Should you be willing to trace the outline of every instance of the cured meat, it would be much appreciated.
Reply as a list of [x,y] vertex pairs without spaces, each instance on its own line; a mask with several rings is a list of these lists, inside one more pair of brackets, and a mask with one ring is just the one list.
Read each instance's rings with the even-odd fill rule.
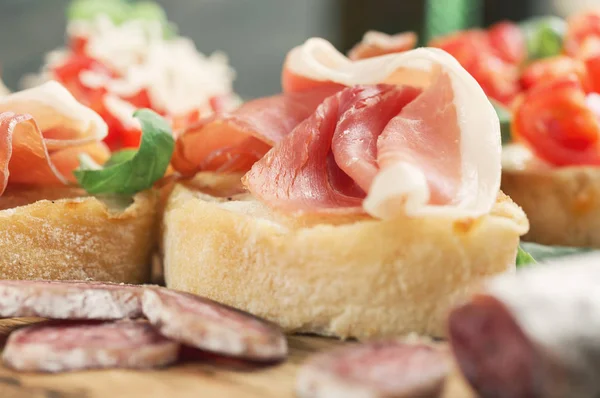
[[287,354],[287,342],[285,336],[278,327],[251,315],[198,296],[161,288],[149,288],[144,291],[142,300],[143,312],[148,319],[163,335],[180,342],[200,349],[225,355],[263,361],[274,361],[283,359]]
[[293,93],[254,100],[246,103],[234,112],[205,119],[187,128],[178,135],[175,151],[172,160],[173,167],[183,175],[192,175],[201,170],[231,172],[246,171],[276,143],[289,133],[301,122],[313,113],[317,106],[327,97],[337,91],[341,87],[331,86],[304,93]]
[[362,41],[355,45],[348,53],[348,58],[352,60],[356,60],[380,56],[392,53],[396,53],[410,50],[416,46],[418,38],[415,32],[405,32],[393,35],[389,35],[378,31],[367,31],[363,37]]
[[299,372],[296,383],[296,393],[300,398],[341,397],[351,398],[356,397],[382,398],[439,397],[449,368],[443,350],[429,345],[396,341],[383,341],[362,344],[346,347],[317,355],[304,364]]
[[275,207],[287,210],[317,211],[322,210],[361,211],[361,204],[378,170],[377,155],[378,137],[391,119],[398,115],[404,106],[420,95],[420,90],[409,87],[397,87],[390,85],[356,86],[344,90],[326,100],[310,118],[306,120],[252,168],[243,180],[253,194]]
[[[339,207],[356,206],[358,194],[351,181],[368,193],[362,207],[371,215],[381,218],[392,218],[403,212],[412,215],[477,216],[488,212],[495,202],[500,182],[500,130],[496,113],[479,85],[450,55],[438,49],[420,49],[353,62],[335,50],[331,44],[321,39],[311,39],[289,53],[284,66],[283,85],[285,92],[300,92],[333,85],[351,86],[383,83],[409,87],[423,92],[398,112],[391,120],[385,120],[387,113],[339,112],[340,93],[337,100],[329,99],[308,119],[300,125],[263,159],[256,164],[244,179],[249,189],[274,207],[312,211],[339,211]],[[386,127],[377,133],[377,169],[373,163],[372,131],[359,127],[366,124],[382,125]],[[331,163],[331,157],[323,155],[331,146],[337,166],[345,172],[341,174]],[[345,129],[332,136],[339,118]],[[351,191],[353,199],[349,201],[334,192],[348,196]],[[366,118],[381,118],[376,123]],[[390,109],[383,105],[372,109]]]
[[39,184],[43,185],[62,184],[75,181],[72,171],[78,166],[78,154],[86,153],[100,164],[105,162],[111,154],[100,140],[106,135],[107,129],[106,125],[98,115],[80,104],[61,86],[55,82],[50,82],[36,88],[16,93],[0,98],[0,195],[4,192],[9,182],[24,184]]
[[25,327],[13,332],[8,339],[2,355],[5,366],[21,371],[40,372],[59,372],[107,368],[123,368],[142,369],[165,366],[178,360],[179,344],[167,339],[154,330],[152,326],[143,321],[123,321],[114,323],[88,323],[42,324]]
[[489,282],[481,293],[473,297],[469,302],[453,311],[449,318],[449,337],[454,354],[465,376],[479,394],[484,397],[542,397],[546,398],[571,397],[597,397],[600,393],[600,381],[597,376],[600,369],[600,339],[597,332],[600,327],[600,304],[597,296],[600,277],[600,255],[596,253],[565,258],[559,263],[549,263],[521,271],[515,275],[504,275]]
[[29,281],[5,280],[0,282],[0,317],[41,317],[55,319],[84,319],[107,320],[138,317],[142,316],[140,296],[142,288],[134,285],[114,284],[95,282],[61,281]]

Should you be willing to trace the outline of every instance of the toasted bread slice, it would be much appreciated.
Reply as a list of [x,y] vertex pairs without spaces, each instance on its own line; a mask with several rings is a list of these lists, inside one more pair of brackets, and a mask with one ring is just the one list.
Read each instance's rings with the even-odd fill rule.
[[565,167],[563,168],[535,168],[518,170],[504,169],[502,179],[502,189],[522,207],[530,220],[531,228],[523,239],[548,245],[553,245],[600,248],[600,169],[592,167]]
[[80,189],[65,187],[50,187],[44,188],[10,187],[0,198],[0,279],[42,279],[65,280],[73,279],[133,283],[148,282],[150,275],[151,255],[155,245],[156,213],[157,196],[155,191],[148,191],[137,194],[132,201],[101,200],[87,195]]
[[514,270],[519,237],[527,231],[528,223],[523,211],[502,193],[492,213],[476,219],[402,218],[384,221],[367,218],[342,219],[289,216],[276,213],[239,188],[239,176],[206,174],[198,174],[192,184],[177,184],[167,202],[163,219],[162,250],[164,255],[165,277],[168,287],[199,294],[244,310],[278,323],[288,332],[309,332],[325,335],[364,338],[415,333],[442,336],[448,308],[464,298],[479,281],[488,276]]

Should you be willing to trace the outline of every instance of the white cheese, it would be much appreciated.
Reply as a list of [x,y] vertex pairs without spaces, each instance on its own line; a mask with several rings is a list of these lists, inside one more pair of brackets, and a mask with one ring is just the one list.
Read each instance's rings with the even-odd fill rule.
[[[72,21],[67,28],[69,37],[82,36],[88,38],[86,49],[88,55],[100,61],[119,74],[121,78],[112,78],[94,71],[86,71],[80,74],[81,82],[90,88],[106,87],[111,94],[125,97],[135,95],[141,90],[146,89],[153,105],[170,114],[183,114],[195,110],[200,110],[202,115],[210,114],[212,110],[209,102],[212,97],[232,94],[232,83],[235,75],[224,54],[218,53],[206,56],[199,52],[191,40],[181,37],[168,40],[164,39],[163,27],[158,21],[135,20],[116,25],[106,16],[100,16],[92,21]],[[61,63],[70,54],[62,49],[50,54],[46,59],[46,64],[38,78],[28,77],[25,83],[30,86],[51,79],[50,69]]]

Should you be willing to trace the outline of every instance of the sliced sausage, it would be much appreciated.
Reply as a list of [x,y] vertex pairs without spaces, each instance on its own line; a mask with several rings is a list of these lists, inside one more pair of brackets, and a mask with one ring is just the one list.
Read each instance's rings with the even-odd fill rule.
[[296,385],[296,395],[302,398],[328,398],[332,397],[359,398],[380,398],[437,397],[441,392],[450,367],[444,352],[439,348],[425,343],[413,343],[391,340],[353,345],[316,355],[303,365],[298,375]]
[[278,327],[266,321],[246,313],[202,297],[167,289],[155,287],[145,289],[142,299],[143,313],[148,319],[164,336],[200,349],[230,356],[263,361],[276,361],[284,358],[287,354],[287,342],[284,334]]
[[94,282],[70,281],[39,281],[17,280],[0,280],[0,317],[40,317],[56,319],[86,319],[107,320],[127,318],[135,318],[141,316],[141,298],[142,287],[131,285]]
[[5,366],[21,371],[42,372],[59,372],[106,368],[125,368],[140,369],[164,366],[174,362],[178,357],[179,344],[167,339],[154,330],[152,326],[144,321],[99,322],[79,322],[38,324],[22,328],[12,333],[9,337],[2,355]]
[[600,397],[600,269],[600,254],[592,254],[562,259],[560,263],[540,265],[521,271],[514,275],[504,275],[489,282],[481,293],[476,295],[467,303],[453,310],[449,318],[448,333],[454,355],[465,377],[482,397],[501,397],[506,398],[529,397],[551,398],[566,397]]

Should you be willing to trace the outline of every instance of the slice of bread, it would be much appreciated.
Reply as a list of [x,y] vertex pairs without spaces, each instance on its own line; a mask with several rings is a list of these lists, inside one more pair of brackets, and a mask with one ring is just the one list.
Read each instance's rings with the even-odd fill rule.
[[205,296],[247,311],[278,323],[288,332],[308,332],[332,336],[364,338],[412,333],[443,336],[445,319],[449,307],[461,300],[485,277],[513,270],[519,238],[528,228],[527,220],[521,209],[501,193],[491,214],[475,219],[456,220],[427,218],[404,218],[386,221],[370,219],[303,218],[277,214],[239,188],[239,176],[229,175],[199,174],[192,183],[176,185],[167,202],[163,218],[162,245],[167,286]]
[[64,187],[28,188],[11,186],[0,198],[0,279],[17,279],[92,280],[131,283],[147,283],[150,277],[151,254],[155,246],[156,213],[157,195],[155,191],[148,191],[137,194],[133,200],[120,203],[114,200],[109,201],[88,196],[80,189]]
[[553,245],[600,248],[600,169],[591,167],[537,168],[533,167],[520,170],[504,168],[502,179],[502,189],[517,203],[521,206],[529,218],[531,227],[523,239],[549,245]]

